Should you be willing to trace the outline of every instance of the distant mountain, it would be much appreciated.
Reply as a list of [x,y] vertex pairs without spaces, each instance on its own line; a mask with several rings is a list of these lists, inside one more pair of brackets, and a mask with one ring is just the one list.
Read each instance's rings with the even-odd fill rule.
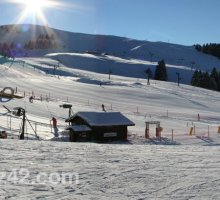
[[[92,71],[100,73],[107,73],[110,69],[117,75],[137,77],[138,78],[144,78],[147,76],[144,72],[147,68],[151,68],[154,72],[156,63],[163,59],[168,67],[168,81],[176,81],[176,72],[182,73],[182,82],[189,83],[194,69],[199,69],[210,72],[213,67],[216,67],[220,71],[220,60],[215,57],[199,52],[192,46],[186,46],[168,43],[160,42],[141,41],[122,37],[102,35],[94,35],[68,32],[37,25],[6,25],[4,26],[0,26],[0,42],[2,46],[5,42],[14,50],[12,50],[16,57],[38,57],[46,55],[55,59],[68,66],[76,67],[80,69]],[[139,73],[134,73],[137,69],[139,67]],[[128,70],[135,70],[132,72],[128,72]],[[85,56],[85,54],[89,54],[90,56]]]

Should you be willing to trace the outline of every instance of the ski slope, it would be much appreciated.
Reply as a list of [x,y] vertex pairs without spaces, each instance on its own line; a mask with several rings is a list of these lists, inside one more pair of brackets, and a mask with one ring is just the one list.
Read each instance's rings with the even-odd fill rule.
[[[109,144],[74,143],[27,141],[20,141],[0,140],[1,157],[0,172],[7,172],[0,182],[0,199],[22,200],[25,199],[58,199],[62,200],[85,199],[115,199],[119,200],[124,199],[173,199],[177,200],[188,199],[219,199],[220,178],[219,161],[219,146],[210,147],[210,146],[178,145],[170,146],[117,144],[113,145]],[[62,173],[66,173],[79,174],[79,183],[73,181],[72,185],[67,182],[63,184],[59,182]],[[17,169],[17,174],[22,173],[17,180],[10,179],[7,181],[8,175],[15,169]],[[53,178],[53,182],[49,181],[52,173],[59,174]],[[40,173],[44,173],[45,176],[41,176],[42,181],[37,182]],[[21,180],[28,171],[29,174],[25,179]],[[75,175],[72,180],[76,180]]]
[[[41,123],[47,124],[47,136],[41,135],[42,138],[47,139],[53,138],[53,134],[49,134],[50,130],[49,121],[53,116],[57,118],[60,126],[60,132],[65,129],[66,124],[64,122],[67,117],[68,111],[59,106],[65,103],[71,103],[73,106],[73,112],[84,111],[102,111],[101,105],[104,104],[107,111],[119,111],[135,122],[136,126],[129,129],[130,133],[133,137],[138,136],[143,137],[145,130],[145,121],[160,121],[163,128],[163,136],[171,138],[172,128],[176,142],[183,144],[199,143],[204,144],[204,141],[198,139],[194,140],[190,140],[188,136],[191,127],[196,126],[197,131],[200,136],[208,136],[209,133],[218,144],[219,140],[218,130],[219,122],[219,113],[220,109],[219,102],[220,96],[218,92],[211,91],[182,84],[178,87],[176,83],[156,81],[152,80],[151,85],[147,85],[147,81],[143,79],[130,78],[112,75],[110,81],[108,74],[93,73],[88,71],[69,68],[63,64],[59,67],[61,71],[72,76],[57,75],[53,75],[46,73],[49,69],[53,70],[53,64],[57,62],[52,59],[45,58],[25,59],[25,65],[21,64],[20,60],[14,62],[12,67],[10,63],[0,66],[1,70],[1,88],[8,87],[16,88],[21,95],[25,94],[25,98],[20,100],[13,100],[1,103],[11,109],[15,107],[21,107],[25,108],[29,119]],[[3,115],[1,125],[3,129],[8,129],[8,118]],[[33,94],[37,97],[33,104],[29,102],[28,98]],[[2,113],[8,112],[2,107],[0,109]],[[155,127],[152,127],[152,136],[154,136],[154,131]],[[198,113],[200,116],[200,121],[198,121]],[[45,64],[39,63],[40,60]]]
[[[193,46],[186,46],[162,42],[141,41],[128,38],[104,35],[94,35],[78,33],[72,33],[43,26],[23,24],[25,25],[10,25],[7,32],[1,25],[0,30],[1,44],[5,43],[9,44],[13,43],[15,47],[12,51],[16,57],[41,57],[46,56],[58,60],[66,66],[70,68],[85,70],[98,73],[108,73],[110,69],[114,75],[138,78],[146,78],[146,69],[150,68],[154,73],[156,64],[163,59],[167,66],[168,76],[168,80],[172,82],[176,82],[176,72],[180,73],[182,78],[182,83],[189,84],[194,70],[197,69],[210,72],[214,66],[219,72],[220,68],[220,62],[218,58],[198,52]],[[51,49],[32,49],[32,50],[23,48],[30,40],[34,41],[41,35],[46,35],[44,34],[53,35],[57,44],[57,48]]]
[[[28,118],[41,140],[36,140],[34,132],[28,123],[25,136],[26,140],[22,141],[18,140],[21,119],[12,117],[10,126],[10,117],[6,116],[7,110],[0,106],[0,129],[6,131],[12,139],[0,140],[1,157],[0,170],[1,177],[0,182],[0,199],[63,199],[67,200],[78,199],[198,199],[218,199],[219,177],[219,152],[220,136],[217,132],[219,126],[220,96],[218,92],[211,91],[182,84],[178,88],[177,83],[153,81],[148,85],[146,79],[132,78],[112,75],[110,80],[107,74],[96,73],[83,70],[69,68],[62,64],[60,68],[64,75],[52,75],[53,65],[58,62],[50,58],[24,58],[16,60],[13,64],[7,62],[0,66],[1,88],[8,87],[17,88],[19,94],[25,94],[25,99],[6,101],[1,98],[1,104],[11,109],[15,107],[24,107]],[[101,111],[101,104],[105,105],[107,111],[119,111],[135,123],[135,127],[129,128],[128,142],[124,143],[119,142],[110,144],[78,143],[67,143],[61,134],[67,124],[63,121],[67,118],[68,111],[59,107],[64,103],[71,103],[74,111]],[[145,121],[160,121],[163,129],[161,141],[155,138],[155,125],[150,128],[150,140],[144,139]],[[57,117],[60,137],[55,139],[49,124],[52,116]],[[68,182],[69,178],[64,176],[65,182],[59,182],[65,173],[72,175],[73,182]],[[189,131],[192,126],[196,126],[196,135],[189,136]],[[36,98],[31,104],[28,99],[33,92]],[[201,118],[199,123],[197,117],[198,112]],[[173,129],[174,135],[173,142],[171,135]],[[25,65],[20,61],[25,59]]]
[[[54,30],[59,37],[61,44],[72,44],[52,52],[52,50],[44,51],[28,51],[29,57],[23,57],[21,52],[20,57],[12,61],[0,57],[0,91],[5,87],[13,87],[19,95],[23,95],[24,99],[0,99],[0,130],[4,130],[8,133],[9,139],[0,141],[1,160],[0,165],[0,199],[61,199],[65,200],[80,199],[194,199],[218,199],[220,183],[219,170],[219,155],[220,135],[218,131],[220,124],[220,93],[190,86],[182,83],[178,88],[175,78],[175,72],[180,70],[185,82],[190,79],[191,71],[190,61],[195,61],[204,71],[208,65],[219,67],[219,60],[209,56],[194,51],[193,47],[185,47],[173,44],[144,42],[111,36],[94,36],[82,34],[75,34]],[[101,111],[103,103],[107,111],[119,111],[135,123],[135,127],[129,127],[128,142],[117,142],[105,144],[85,143],[70,143],[61,135],[67,125],[64,120],[68,117],[68,111],[59,106],[65,103],[73,104],[73,112],[84,111]],[[147,81],[144,76],[144,70],[149,67],[154,69],[159,58],[165,58],[170,76],[173,82],[164,82],[151,80],[151,84],[147,86]],[[18,139],[22,119],[9,114],[3,105],[12,110],[16,107],[22,107],[26,110],[28,120],[24,142]],[[144,138],[146,121],[160,121],[163,128],[161,141],[155,137],[155,125],[150,127],[150,141]],[[59,138],[55,138],[50,125],[50,120],[54,115],[58,120]],[[65,183],[61,182],[60,177],[64,173],[70,173],[79,181],[68,182],[69,178],[65,176]],[[16,33],[16,40],[20,38],[31,37],[27,30],[24,34]],[[86,53],[86,50],[112,53],[108,55]],[[3,39],[12,41],[14,37],[7,37],[0,31]],[[191,127],[195,127],[195,135],[189,135]],[[34,103],[29,103],[29,98],[33,94],[35,98]],[[152,59],[149,53],[145,57],[147,51],[155,53]],[[109,80],[109,69],[113,72]],[[36,139],[34,129],[40,139]],[[129,52],[125,57],[123,50]],[[40,29],[36,26],[36,30],[40,34]],[[89,43],[93,37],[97,39]],[[17,179],[12,179],[16,173]],[[198,113],[201,118],[198,122]],[[97,46],[96,41],[101,41]]]

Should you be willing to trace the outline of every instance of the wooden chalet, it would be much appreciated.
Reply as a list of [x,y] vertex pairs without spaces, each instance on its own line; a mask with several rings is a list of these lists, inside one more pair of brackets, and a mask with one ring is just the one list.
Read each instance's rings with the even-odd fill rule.
[[72,142],[83,141],[90,141],[103,142],[111,140],[127,140],[127,127],[130,126],[134,126],[135,124],[119,112],[79,112],[67,119],[66,118],[66,122],[70,122],[72,124],[66,129],[70,131],[70,141]]

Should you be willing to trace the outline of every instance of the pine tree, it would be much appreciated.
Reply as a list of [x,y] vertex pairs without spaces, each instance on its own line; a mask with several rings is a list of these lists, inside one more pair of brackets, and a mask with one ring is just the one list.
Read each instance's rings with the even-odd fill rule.
[[219,76],[218,72],[215,67],[212,69],[212,71],[210,77],[211,78],[212,78],[215,83],[216,87],[216,90],[219,90]]
[[191,81],[191,85],[194,86],[200,87],[200,72],[197,70],[195,70],[192,77]]
[[191,85],[204,88],[213,90],[217,90],[218,89],[218,85],[216,81],[217,78],[218,80],[218,74],[216,69],[213,69],[213,70],[210,76],[208,72],[195,71],[192,77],[191,84]]
[[208,72],[204,72],[206,73],[202,73],[201,78],[200,87],[204,88],[209,89],[210,85],[209,86],[210,78]]
[[156,65],[155,76],[155,80],[158,80],[167,81],[167,75],[166,66],[164,60],[160,60],[162,61],[159,61],[157,67]]

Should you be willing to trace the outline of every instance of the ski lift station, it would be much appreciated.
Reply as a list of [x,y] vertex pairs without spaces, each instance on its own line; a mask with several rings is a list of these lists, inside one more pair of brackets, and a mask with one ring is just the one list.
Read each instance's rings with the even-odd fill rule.
[[84,141],[90,141],[103,142],[111,140],[127,140],[127,127],[130,126],[134,126],[135,124],[119,112],[79,112],[67,119],[66,118],[66,122],[68,122],[72,124],[65,130],[69,130],[70,140],[71,142]]

